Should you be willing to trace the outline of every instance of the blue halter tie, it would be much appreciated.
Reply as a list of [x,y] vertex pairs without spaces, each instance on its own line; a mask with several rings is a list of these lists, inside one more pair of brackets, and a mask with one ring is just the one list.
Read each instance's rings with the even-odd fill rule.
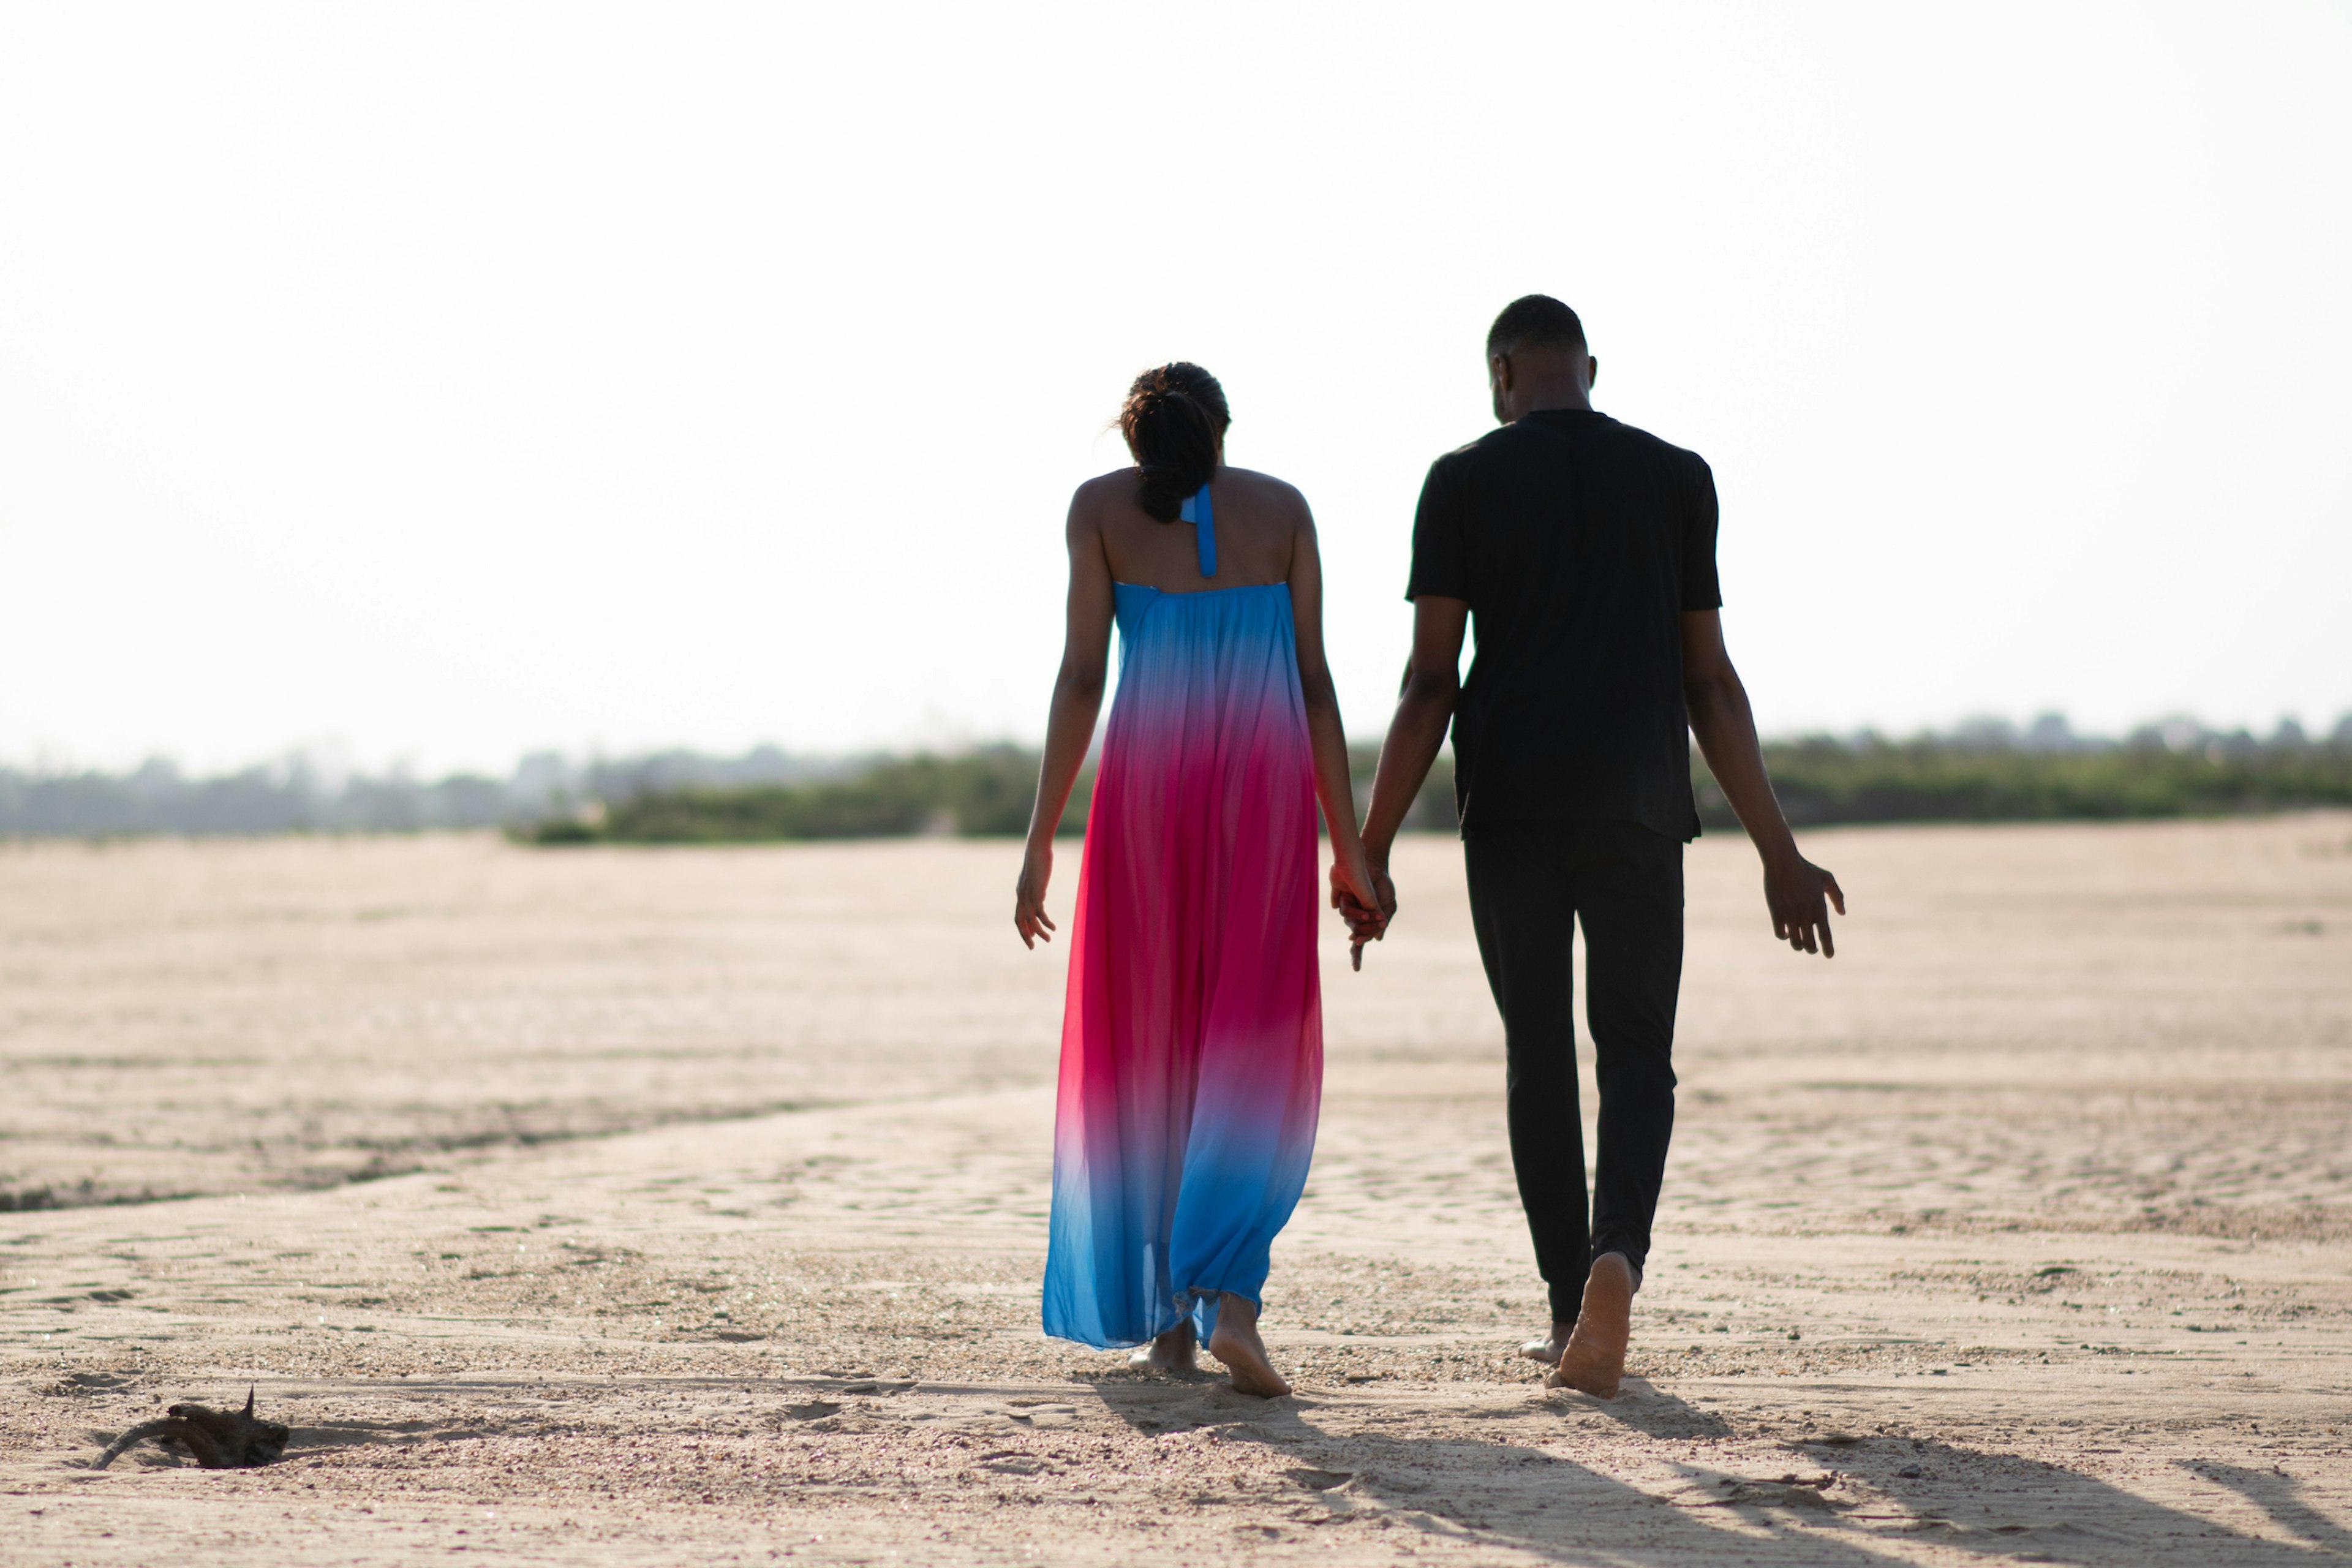
[[1209,485],[1205,483],[1193,495],[1184,500],[1180,510],[1180,521],[1193,523],[1196,528],[1200,574],[1205,578],[1216,575],[1216,556],[1213,510]]

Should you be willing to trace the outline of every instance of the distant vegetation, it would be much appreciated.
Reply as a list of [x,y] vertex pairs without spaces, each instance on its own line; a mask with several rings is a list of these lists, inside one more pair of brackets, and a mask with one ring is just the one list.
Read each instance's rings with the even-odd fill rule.
[[737,758],[715,758],[677,750],[629,759],[577,763],[551,752],[525,756],[508,779],[460,773],[429,783],[401,775],[366,777],[304,754],[212,777],[190,777],[167,760],[153,760],[125,774],[80,770],[0,768],[0,837],[262,835],[295,832],[387,832],[499,826],[566,816],[586,803],[630,799],[643,794],[696,786],[723,788],[789,784],[853,775],[871,765],[874,759],[812,758],[762,746]]
[[[2088,820],[2227,814],[2352,804],[2352,722],[2317,743],[2290,727],[2266,741],[2179,724],[2145,729],[2120,742],[2074,736],[2060,721],[2045,720],[2023,732],[1993,723],[1897,742],[1873,735],[1771,742],[1765,758],[1786,813],[1798,825],[1942,821]],[[677,842],[865,837],[927,831],[972,837],[1020,835],[1027,822],[1036,765],[1034,753],[1003,746],[951,758],[919,757],[882,763],[857,775],[794,788],[649,792],[606,806],[603,817],[549,822],[534,830],[539,842]],[[1442,760],[1407,820],[1412,830],[1452,831],[1455,825],[1450,758]],[[1695,759],[1694,784],[1703,822],[1711,829],[1737,828],[1736,820],[1704,763]],[[1368,800],[1378,749],[1360,745],[1349,753],[1359,803]],[[1090,779],[1081,779],[1062,831],[1081,832]]]
[[[664,844],[873,837],[929,833],[967,837],[1015,837],[1026,833],[1035,792],[1038,756],[1007,744],[948,755],[881,760],[847,777],[803,784],[731,787],[703,785],[643,791],[604,805],[602,810],[541,822],[530,834],[539,843],[621,842]],[[1081,778],[1062,827],[1065,833],[1082,833],[1091,774]]]
[[[948,757],[925,755],[881,762],[849,778],[800,786],[746,789],[692,788],[646,793],[573,817],[538,823],[528,835],[535,842],[550,845],[606,841],[647,844],[866,837],[922,833],[963,837],[1020,837],[1027,832],[1040,759],[1034,752],[1002,744]],[[1411,826],[1450,831],[1454,826],[1450,761],[1442,761],[1416,805]],[[1058,829],[1066,837],[1084,833],[1094,770],[1082,771]],[[1368,796],[1378,748],[1361,745],[1349,752],[1359,797]]]
[[[2179,725],[2140,731],[2122,742],[2065,738],[2041,745],[2000,728],[1895,742],[1873,735],[1846,740],[1818,738],[1769,744],[1765,759],[1784,811],[1793,824],[2115,819],[2221,815],[2352,804],[2352,735],[2340,726],[2336,738],[2315,744],[2294,731],[2260,742],[2243,732],[2227,736]],[[1694,772],[1703,821],[1711,828],[1737,826],[1718,787],[1701,763]]]
[[464,773],[427,784],[402,778],[329,780],[299,761],[205,778],[190,778],[167,761],[152,761],[130,773],[33,772],[0,767],[0,837],[103,838],[152,835],[223,836],[314,831],[397,831],[492,826],[512,817],[516,804],[502,782]]
[[[0,837],[255,834],[501,827],[528,843],[687,844],[913,836],[1015,837],[1026,830],[1038,759],[1025,748],[995,744],[947,754],[820,759],[764,747],[733,759],[681,752],[577,764],[548,752],[526,758],[508,780],[460,774],[433,782],[333,774],[302,759],[212,778],[190,778],[161,761],[125,774],[0,770]],[[1994,722],[1898,742],[1871,734],[1769,742],[1767,760],[1786,813],[1798,824],[2157,817],[2352,805],[2352,718],[2315,741],[2289,724],[2268,738],[2211,731],[2186,721],[2142,729],[2120,741],[2075,736],[2059,718],[2046,717],[2022,731]],[[1443,758],[1407,823],[1413,830],[1451,831],[1454,826],[1450,761]],[[1693,773],[1703,821],[1713,830],[1737,826],[1711,777],[1699,763]],[[1369,797],[1377,749],[1360,745],[1349,753],[1359,802]],[[1082,775],[1061,830],[1083,831],[1092,773]]]

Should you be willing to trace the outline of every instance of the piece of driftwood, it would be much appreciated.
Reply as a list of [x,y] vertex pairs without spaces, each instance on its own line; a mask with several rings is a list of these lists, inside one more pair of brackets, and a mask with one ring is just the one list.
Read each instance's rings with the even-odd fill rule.
[[288,1426],[255,1418],[253,1390],[249,1388],[247,1402],[242,1413],[224,1413],[194,1404],[170,1405],[165,1417],[137,1426],[116,1437],[92,1466],[101,1470],[139,1441],[148,1438],[182,1445],[205,1468],[253,1468],[279,1460],[290,1436]]

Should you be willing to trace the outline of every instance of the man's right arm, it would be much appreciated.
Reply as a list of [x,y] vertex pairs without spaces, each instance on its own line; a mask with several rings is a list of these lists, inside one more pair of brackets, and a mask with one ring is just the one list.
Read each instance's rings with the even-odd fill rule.
[[1459,663],[1470,606],[1464,599],[1423,594],[1414,599],[1415,623],[1413,644],[1396,709],[1383,743],[1362,837],[1385,913],[1393,911],[1395,900],[1387,872],[1391,848],[1441,749],[1459,696]]

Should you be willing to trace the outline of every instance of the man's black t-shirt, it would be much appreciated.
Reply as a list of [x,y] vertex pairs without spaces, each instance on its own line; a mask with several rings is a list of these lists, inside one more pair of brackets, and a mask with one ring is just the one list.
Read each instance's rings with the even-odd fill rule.
[[1457,801],[1464,826],[1511,820],[1632,821],[1683,841],[1700,832],[1691,790],[1680,616],[1721,605],[1715,556],[1718,509],[1710,469],[1698,456],[1591,410],[1541,410],[1435,460],[1417,507],[1409,594],[1465,599],[1473,609],[1475,656],[1453,722]]

